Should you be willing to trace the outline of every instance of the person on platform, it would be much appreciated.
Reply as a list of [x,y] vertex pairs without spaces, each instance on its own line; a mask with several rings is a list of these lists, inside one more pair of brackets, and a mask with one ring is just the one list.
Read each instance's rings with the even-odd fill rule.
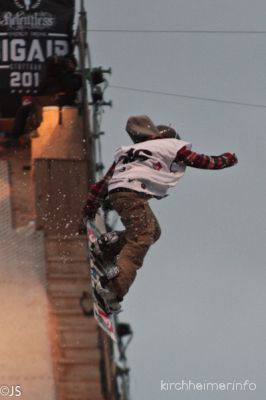
[[25,132],[28,119],[29,117],[32,130],[33,130],[39,127],[42,121],[42,108],[45,106],[53,106],[53,105],[61,107],[67,105],[71,106],[76,105],[77,94],[82,85],[82,78],[80,74],[76,72],[77,64],[76,58],[72,55],[62,57],[56,56],[49,57],[46,61],[38,91],[37,96],[24,96],[22,99],[22,104],[17,110],[13,129],[10,133],[5,135],[5,140],[3,144],[6,146],[16,146],[20,144],[21,138]]

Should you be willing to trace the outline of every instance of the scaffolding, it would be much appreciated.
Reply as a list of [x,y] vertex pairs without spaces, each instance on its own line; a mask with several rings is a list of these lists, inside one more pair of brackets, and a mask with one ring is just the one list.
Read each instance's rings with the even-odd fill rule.
[[[107,69],[92,66],[89,45],[87,41],[87,16],[83,0],[80,0],[80,11],[76,39],[76,44],[78,48],[79,54],[80,67],[83,81],[82,102],[82,112],[84,124],[84,139],[87,143],[88,155],[90,160],[90,177],[93,182],[103,175],[104,166],[102,156],[101,143],[101,139],[104,134],[101,129],[101,120],[103,107],[112,107],[112,101],[105,102],[104,97],[104,92],[108,86],[108,82],[104,74],[111,74],[111,68]],[[118,340],[117,345],[117,359],[115,365],[115,373],[117,388],[116,400],[130,400],[130,376],[126,351],[133,337],[133,332],[129,324],[120,322],[118,316],[115,316],[115,323]],[[104,218],[107,230],[114,230],[115,221],[110,224],[108,218],[110,210],[106,209],[104,213]],[[83,293],[81,303],[84,312],[88,317],[92,317],[91,310],[86,310],[83,302],[87,295]],[[92,108],[92,130],[89,129],[90,124],[89,119],[89,104]],[[89,98],[87,87],[89,83],[91,102]]]

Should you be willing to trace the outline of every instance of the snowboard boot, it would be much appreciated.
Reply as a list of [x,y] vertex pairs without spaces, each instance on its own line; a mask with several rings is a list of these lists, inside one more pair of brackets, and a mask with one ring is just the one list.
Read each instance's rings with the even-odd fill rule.
[[122,233],[123,232],[116,231],[112,231],[114,232],[109,232],[101,235],[98,239],[96,243],[95,241],[93,252],[94,251],[95,255],[100,258],[103,262],[103,263],[107,263],[109,265],[115,264],[116,259],[116,255],[120,252],[119,245],[119,239]]
[[122,311],[122,309],[121,305],[118,300],[116,294],[112,292],[107,288],[102,287],[101,282],[99,281],[95,288],[95,296],[102,307],[107,314],[116,313],[116,314]]

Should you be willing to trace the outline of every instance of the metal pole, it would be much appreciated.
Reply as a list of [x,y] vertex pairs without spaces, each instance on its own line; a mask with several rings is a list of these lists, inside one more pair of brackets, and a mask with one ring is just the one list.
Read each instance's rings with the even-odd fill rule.
[[[94,181],[96,176],[96,152],[95,139],[99,137],[100,129],[98,118],[100,105],[96,103],[92,105],[93,109],[92,120],[92,133],[90,132],[89,121],[88,96],[86,73],[86,56],[89,64],[89,69],[91,72],[91,64],[89,50],[86,38],[87,32],[87,18],[84,6],[84,0],[80,0],[80,14],[78,32],[78,36],[80,61],[80,65],[82,76],[83,89],[82,92],[82,104],[83,126],[83,139],[86,144],[87,153],[89,160],[89,178]],[[120,400],[130,400],[129,370],[127,366],[127,359],[125,354],[126,348],[123,344],[122,339],[119,337],[118,344],[118,348],[123,371],[121,377],[120,396]],[[118,319],[116,315],[115,320],[115,324],[118,325]]]
[[80,12],[78,32],[79,38],[78,36],[79,48],[80,66],[82,77],[82,105],[83,127],[83,139],[85,143],[86,151],[89,161],[89,180],[94,181],[95,177],[95,153],[93,136],[91,135],[90,130],[89,118],[88,99],[87,83],[86,74],[86,55],[88,51],[87,46],[86,36],[87,32],[87,19],[86,12],[84,6],[84,0],[81,0],[80,5]]

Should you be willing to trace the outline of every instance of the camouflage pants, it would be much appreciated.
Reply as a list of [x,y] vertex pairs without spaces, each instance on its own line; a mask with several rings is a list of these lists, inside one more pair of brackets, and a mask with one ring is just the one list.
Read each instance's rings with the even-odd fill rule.
[[135,278],[138,270],[142,265],[146,254],[150,246],[159,239],[161,232],[160,226],[149,205],[148,201],[149,197],[135,192],[120,191],[120,192],[110,193],[110,201],[113,208],[120,216],[125,229],[120,236],[119,241],[117,260],[116,264],[120,270],[119,275],[108,284],[109,288],[116,293],[119,299],[122,300],[124,295],[127,293]]

